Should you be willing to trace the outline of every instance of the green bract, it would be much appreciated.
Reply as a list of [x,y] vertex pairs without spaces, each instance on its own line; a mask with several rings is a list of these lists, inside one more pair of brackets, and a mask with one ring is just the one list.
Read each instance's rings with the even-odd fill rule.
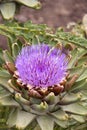
[[[87,41],[84,35],[82,37],[72,33],[67,32],[63,32],[63,31],[59,29],[56,33],[53,33],[51,29],[50,29],[44,25],[37,25],[30,23],[32,22],[28,22],[23,25],[23,24],[11,23],[8,25],[1,25],[0,28],[0,33],[8,37],[10,50],[3,50],[5,51],[0,50],[0,90],[1,88],[0,95],[0,104],[3,106],[8,106],[9,115],[7,112],[6,114],[7,124],[7,128],[12,127],[12,130],[16,128],[20,129],[31,130],[57,130],[61,128],[61,130],[66,130],[64,129],[70,130],[72,125],[72,130],[80,130],[79,126],[84,123],[84,125],[87,119]],[[65,88],[64,92],[60,93],[56,97],[53,91],[47,95],[42,99],[40,98],[30,97],[25,89],[19,86],[22,86],[21,82],[17,79],[17,75],[15,71],[15,68],[14,63],[15,59],[19,53],[23,46],[42,43],[42,42],[50,44],[61,49],[65,48],[66,49],[70,51],[68,52],[67,56],[70,60],[68,66],[68,75],[65,82],[62,84]]]
[[40,2],[39,2],[36,0],[0,0],[0,10],[2,14],[3,18],[9,20],[7,19],[12,19],[15,13],[16,9],[16,4],[19,4],[17,3],[22,4],[29,7],[39,9],[40,7]]

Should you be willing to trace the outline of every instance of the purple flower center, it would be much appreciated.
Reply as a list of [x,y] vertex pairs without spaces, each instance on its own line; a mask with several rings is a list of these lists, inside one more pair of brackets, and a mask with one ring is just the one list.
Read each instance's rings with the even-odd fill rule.
[[46,88],[51,86],[59,84],[66,76],[67,66],[68,62],[66,58],[66,55],[60,50],[52,47],[52,46],[44,44],[40,44],[42,45],[35,45],[27,46],[23,48],[18,56],[17,56],[15,64],[18,72],[19,72],[19,77],[22,81],[24,83],[28,85],[28,84],[33,86],[34,87]]

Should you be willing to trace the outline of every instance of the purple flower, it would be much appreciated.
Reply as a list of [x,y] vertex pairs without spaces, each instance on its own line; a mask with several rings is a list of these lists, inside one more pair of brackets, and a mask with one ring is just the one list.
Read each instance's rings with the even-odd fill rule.
[[15,64],[18,72],[19,73],[19,77],[22,81],[23,83],[31,85],[34,87],[45,88],[47,88],[51,86],[59,84],[66,76],[67,66],[68,60],[67,62],[66,56],[61,50],[53,47],[49,45],[43,44],[39,44],[41,45],[35,45],[27,46],[23,48],[18,56],[17,56]]

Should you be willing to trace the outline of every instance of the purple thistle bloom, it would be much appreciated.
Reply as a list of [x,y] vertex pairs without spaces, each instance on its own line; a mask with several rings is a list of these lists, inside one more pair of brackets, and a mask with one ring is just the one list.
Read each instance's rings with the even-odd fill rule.
[[66,56],[60,49],[54,48],[52,46],[44,44],[40,44],[42,45],[33,45],[24,47],[18,56],[17,56],[15,64],[18,72],[19,72],[19,77],[22,81],[23,83],[32,85],[33,87],[46,88],[50,87],[51,86],[59,84],[66,76],[67,66],[68,62],[66,58]]

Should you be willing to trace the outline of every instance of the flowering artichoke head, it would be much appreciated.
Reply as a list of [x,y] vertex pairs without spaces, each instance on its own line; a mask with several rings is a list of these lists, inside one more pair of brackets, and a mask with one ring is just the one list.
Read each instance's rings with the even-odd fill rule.
[[36,44],[21,44],[13,43],[11,47],[11,52],[8,50],[0,51],[0,66],[1,64],[0,73],[0,85],[2,92],[1,90],[0,97],[0,104],[4,106],[9,106],[10,112],[8,116],[7,123],[8,127],[16,127],[19,129],[24,129],[29,126],[29,128],[31,127],[36,128],[42,130],[53,130],[57,125],[57,127],[66,128],[77,123],[82,123],[86,121],[87,109],[86,101],[87,99],[87,53],[86,49],[79,47],[78,48],[74,46],[73,46],[70,51],[70,46],[68,45],[56,44],[58,45],[53,46],[49,44],[41,43],[34,45]]

